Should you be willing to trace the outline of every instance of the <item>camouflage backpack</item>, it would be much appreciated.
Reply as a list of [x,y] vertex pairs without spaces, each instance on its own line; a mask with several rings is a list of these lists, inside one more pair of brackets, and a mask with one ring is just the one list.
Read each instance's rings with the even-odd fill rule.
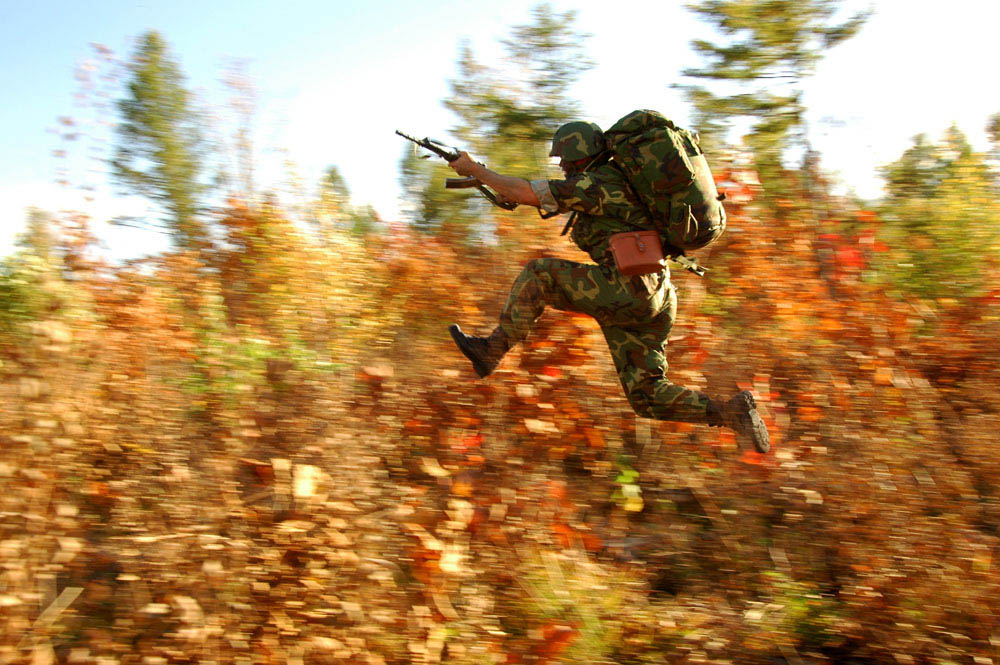
[[625,116],[604,133],[607,143],[615,162],[622,168],[636,193],[648,211],[665,244],[679,250],[692,250],[704,247],[722,235],[726,224],[726,216],[710,170],[695,133],[676,127],[672,121],[655,111],[637,110]]

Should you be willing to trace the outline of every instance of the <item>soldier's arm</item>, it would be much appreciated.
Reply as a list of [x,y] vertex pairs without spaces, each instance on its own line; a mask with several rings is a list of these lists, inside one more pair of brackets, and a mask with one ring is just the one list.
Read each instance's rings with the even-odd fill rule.
[[569,176],[563,179],[544,180],[531,183],[541,202],[541,208],[547,212],[556,211],[561,213],[578,212],[593,215],[602,215],[605,211],[605,205],[609,199],[609,190],[596,175],[591,173],[583,173]]
[[538,197],[527,180],[494,172],[477,162],[471,159],[467,152],[460,151],[458,159],[448,163],[461,176],[472,176],[495,191],[502,198],[515,203],[540,207],[540,203]]

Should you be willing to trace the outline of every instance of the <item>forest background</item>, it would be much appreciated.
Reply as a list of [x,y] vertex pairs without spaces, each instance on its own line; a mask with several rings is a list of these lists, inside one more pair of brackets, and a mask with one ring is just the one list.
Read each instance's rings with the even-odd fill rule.
[[[123,60],[99,45],[80,92],[113,129],[108,145],[88,139],[73,116],[59,118],[66,153],[93,152],[117,187],[150,202],[150,211],[115,223],[161,229],[171,245],[153,256],[110,262],[96,245],[89,216],[33,210],[17,247],[0,265],[0,485],[0,660],[11,663],[303,663],[788,662],[995,663],[1000,655],[998,540],[1000,533],[997,336],[1000,331],[999,116],[982,119],[990,150],[978,152],[955,126],[936,139],[920,136],[883,170],[885,194],[873,202],[853,197],[823,169],[804,125],[803,83],[828,50],[854,37],[869,17],[838,12],[838,3],[706,0],[691,7],[713,36],[693,44],[702,62],[683,72],[691,125],[700,129],[731,218],[727,236],[698,257],[712,269],[704,280],[674,271],[683,309],[667,348],[675,381],[720,395],[744,387],[757,394],[775,443],[768,456],[739,450],[729,433],[636,418],[622,396],[599,331],[588,318],[552,312],[491,380],[478,383],[443,331],[449,320],[487,330],[521,264],[538,255],[581,257],[534,211],[500,212],[472,195],[441,189],[447,167],[406,152],[399,165],[406,215],[395,221],[354,203],[336,167],[292,198],[256,186],[252,80],[237,65],[226,76],[234,121],[224,143],[189,89],[167,35],[147,31]],[[488,65],[463,45],[444,105],[456,118],[451,138],[502,172],[536,178],[555,127],[586,112],[570,93],[593,57],[571,14],[542,5],[509,30],[502,64]]]

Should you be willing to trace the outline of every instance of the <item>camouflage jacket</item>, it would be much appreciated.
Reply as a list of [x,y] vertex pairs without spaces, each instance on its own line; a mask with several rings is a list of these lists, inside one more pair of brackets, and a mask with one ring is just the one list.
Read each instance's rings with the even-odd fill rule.
[[547,212],[577,212],[577,218],[572,228],[571,239],[597,263],[603,265],[615,265],[607,241],[611,235],[624,231],[653,228],[651,223],[620,169],[612,163],[606,162],[585,172],[561,179],[531,181],[532,188],[539,200],[541,209]]

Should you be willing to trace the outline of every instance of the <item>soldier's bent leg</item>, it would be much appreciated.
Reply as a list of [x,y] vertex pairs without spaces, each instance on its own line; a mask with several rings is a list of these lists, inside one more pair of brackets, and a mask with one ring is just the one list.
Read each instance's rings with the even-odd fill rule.
[[610,307],[631,305],[632,296],[618,280],[608,278],[607,270],[599,266],[552,258],[544,258],[529,261],[515,281],[500,317],[500,327],[513,344],[526,339],[534,323],[547,306],[558,310],[581,312],[598,318],[601,311]]
[[458,348],[472,362],[473,368],[481,379],[492,373],[508,350],[515,344],[525,339],[533,323],[548,304],[567,310],[571,305],[561,297],[560,283],[568,282],[571,270],[585,268],[582,264],[551,259],[540,259],[528,263],[515,282],[502,315],[500,325],[487,337],[465,334],[457,324],[450,325],[449,331]]
[[522,342],[527,338],[532,326],[546,307],[567,311],[590,313],[586,302],[599,298],[603,290],[598,266],[561,259],[544,258],[528,261],[515,280],[500,316],[500,327],[512,342]]
[[526,339],[535,321],[543,312],[547,305],[561,309],[568,309],[560,284],[569,270],[568,264],[572,262],[550,259],[537,259],[528,262],[515,280],[500,317],[500,327],[512,342],[519,342]]
[[527,337],[534,322],[548,306],[558,309],[585,313],[598,317],[609,312],[629,314],[630,310],[655,304],[636,300],[633,287],[621,278],[613,268],[550,258],[530,261],[515,281],[500,319],[500,324],[489,337],[466,336],[457,325],[450,326],[450,333],[459,349],[472,361],[474,370],[481,377],[489,376],[509,348]]
[[624,326],[601,326],[616,366],[625,394],[636,413],[641,416],[661,420],[698,423],[707,423],[710,398],[705,394],[670,382],[666,376],[668,364],[664,351],[664,346],[675,316],[676,304],[674,299],[666,309],[647,323]]
[[638,415],[661,420],[701,423],[719,427],[724,426],[734,430],[741,445],[751,444],[758,453],[766,453],[770,449],[769,436],[766,425],[756,409],[755,402],[749,390],[739,393],[728,400],[710,399],[706,394],[671,383],[666,377],[667,363],[663,348],[673,320],[674,307],[672,306],[648,323],[639,325],[602,327],[612,353],[623,387],[631,405]]

